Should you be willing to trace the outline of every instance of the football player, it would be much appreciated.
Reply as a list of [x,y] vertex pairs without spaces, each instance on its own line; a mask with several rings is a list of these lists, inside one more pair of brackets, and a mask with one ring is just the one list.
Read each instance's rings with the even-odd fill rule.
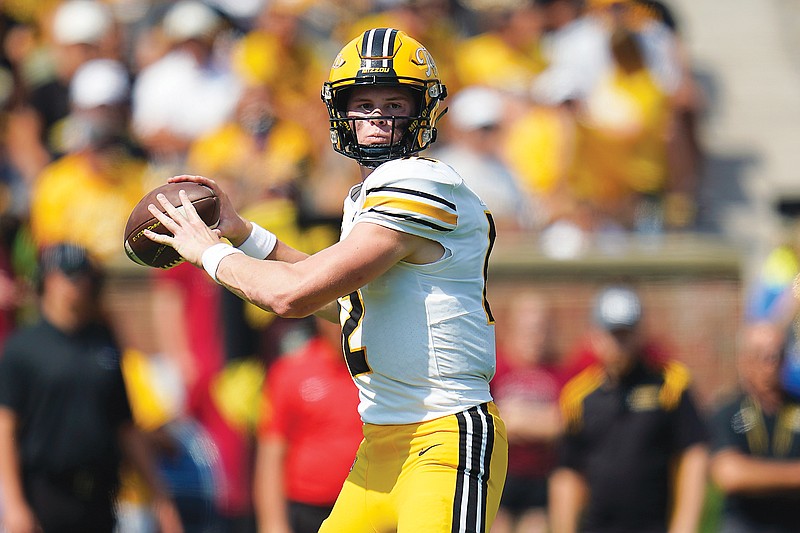
[[331,140],[336,151],[359,162],[361,178],[346,197],[340,241],[311,257],[290,248],[265,229],[240,217],[216,182],[199,176],[176,176],[169,181],[196,181],[212,187],[222,199],[221,218],[216,231],[205,227],[183,193],[181,210],[159,197],[166,214],[151,205],[150,209],[173,235],[146,234],[152,240],[174,247],[185,259],[203,268],[219,283],[244,298],[281,316],[300,317],[315,313],[341,322],[344,356],[358,390],[365,437],[334,509],[322,528],[322,532],[488,532],[495,517],[506,473],[507,447],[505,428],[489,393],[489,382],[495,371],[494,321],[486,296],[486,274],[495,234],[491,213],[454,170],[443,162],[416,156],[433,142],[446,93],[432,57],[423,45],[395,28],[370,29],[346,45],[336,57],[321,96],[329,111]]

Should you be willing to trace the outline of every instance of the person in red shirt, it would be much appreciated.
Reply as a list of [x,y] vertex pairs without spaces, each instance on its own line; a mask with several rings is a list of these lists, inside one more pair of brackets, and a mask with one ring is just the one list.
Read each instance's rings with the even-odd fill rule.
[[508,473],[497,517],[492,530],[493,533],[533,532],[540,533],[547,531],[547,479],[556,462],[556,440],[562,431],[558,400],[563,382],[559,356],[553,342],[553,323],[547,298],[537,292],[524,292],[517,295],[511,305],[508,321],[502,333],[498,335],[497,370],[491,384],[492,393],[506,423],[509,440],[509,458]]
[[317,333],[299,349],[281,356],[268,370],[264,394],[264,415],[258,431],[258,445],[254,486],[256,512],[260,531],[275,533],[316,533],[330,512],[353,462],[359,444],[363,437],[361,420],[358,411],[358,394],[343,358],[338,325],[317,319]]

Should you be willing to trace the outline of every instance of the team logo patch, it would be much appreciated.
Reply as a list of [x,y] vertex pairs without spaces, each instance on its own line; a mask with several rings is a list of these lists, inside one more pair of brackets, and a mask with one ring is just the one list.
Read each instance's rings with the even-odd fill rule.
[[426,76],[431,77],[438,77],[438,69],[430,53],[423,47],[417,49],[412,62],[420,66],[427,66]]
[[627,404],[630,410],[636,412],[643,412],[656,410],[659,405],[659,386],[655,385],[643,385],[633,389],[629,394],[627,398]]
[[743,434],[753,429],[757,425],[758,416],[754,409],[749,407],[744,407],[734,414],[731,419],[731,427],[734,432],[738,434]]

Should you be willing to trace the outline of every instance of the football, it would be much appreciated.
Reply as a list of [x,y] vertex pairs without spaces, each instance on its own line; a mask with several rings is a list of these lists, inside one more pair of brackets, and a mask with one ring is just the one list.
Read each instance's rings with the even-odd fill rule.
[[200,217],[209,227],[214,228],[219,223],[220,203],[213,190],[206,186],[193,182],[181,182],[162,185],[149,192],[135,206],[129,216],[124,233],[124,249],[129,258],[140,265],[165,269],[173,267],[184,260],[172,247],[156,243],[144,235],[145,228],[159,234],[169,234],[168,230],[148,211],[148,204],[154,204],[161,212],[165,211],[155,197],[162,192],[172,204],[182,210],[179,191],[184,190]]

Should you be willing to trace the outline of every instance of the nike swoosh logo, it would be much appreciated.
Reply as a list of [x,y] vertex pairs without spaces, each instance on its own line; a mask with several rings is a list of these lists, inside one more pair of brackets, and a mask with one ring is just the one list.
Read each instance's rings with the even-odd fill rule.
[[431,449],[437,446],[439,446],[443,444],[441,443],[437,444],[435,444],[425,448],[420,451],[418,455],[421,456],[426,453]]

